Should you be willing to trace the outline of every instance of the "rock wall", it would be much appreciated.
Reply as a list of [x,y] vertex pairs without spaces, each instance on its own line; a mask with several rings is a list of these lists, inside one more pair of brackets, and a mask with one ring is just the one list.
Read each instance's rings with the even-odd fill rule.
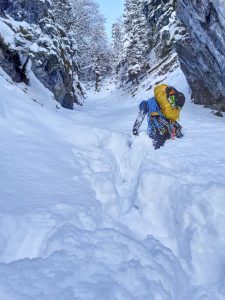
[[73,53],[70,41],[62,28],[56,25],[51,15],[49,0],[0,0],[0,66],[11,76],[13,80],[18,82],[23,81],[28,83],[30,79],[26,77],[26,67],[31,60],[31,68],[36,76],[48,89],[52,91],[56,99],[66,108],[73,109],[73,103],[78,103],[78,98],[75,92],[74,86],[76,86],[74,70]]
[[195,103],[213,107],[213,108],[225,111],[225,4],[224,0],[177,0],[177,14],[184,24],[188,32],[187,38],[183,41],[177,44],[177,50],[183,72],[186,76],[193,93],[193,98]]

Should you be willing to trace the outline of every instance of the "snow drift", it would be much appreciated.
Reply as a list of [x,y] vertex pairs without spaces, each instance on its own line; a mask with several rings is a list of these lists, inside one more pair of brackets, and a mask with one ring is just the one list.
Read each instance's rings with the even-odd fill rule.
[[[1,70],[0,77],[0,125],[1,129],[0,166],[0,205],[0,298],[4,300],[17,300],[58,299],[62,300],[113,299],[157,300],[186,299],[224,299],[224,252],[225,170],[223,150],[224,120],[216,117],[208,111],[189,102],[183,111],[182,120],[185,136],[182,140],[168,141],[160,151],[153,150],[150,140],[143,129],[139,137],[131,137],[130,132],[137,113],[137,105],[139,101],[151,96],[147,89],[158,79],[153,77],[145,82],[132,100],[124,93],[113,89],[113,84],[108,82],[101,94],[90,94],[87,104],[72,111],[67,111],[57,105],[51,93],[42,86],[31,72],[31,87],[15,83]],[[180,69],[176,69],[165,81],[180,87],[189,100],[189,89]]]

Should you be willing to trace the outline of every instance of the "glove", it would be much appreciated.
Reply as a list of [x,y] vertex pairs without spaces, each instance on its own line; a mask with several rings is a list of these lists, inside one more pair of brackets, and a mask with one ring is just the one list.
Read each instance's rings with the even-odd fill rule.
[[133,130],[133,135],[137,136],[138,135],[138,131],[135,127]]

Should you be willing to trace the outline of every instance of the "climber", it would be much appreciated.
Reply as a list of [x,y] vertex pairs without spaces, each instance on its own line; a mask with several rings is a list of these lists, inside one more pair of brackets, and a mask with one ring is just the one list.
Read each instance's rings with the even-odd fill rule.
[[148,100],[141,102],[139,106],[139,113],[137,118],[133,127],[133,134],[138,135],[140,127],[146,115],[148,115],[148,133],[149,137],[153,139],[153,145],[155,150],[160,148],[170,138],[174,139],[175,137],[180,138],[184,137],[181,131],[182,127],[177,121],[179,118],[180,112],[185,102],[185,98],[183,94],[179,92],[173,87],[163,84],[155,86],[154,91],[154,96]]

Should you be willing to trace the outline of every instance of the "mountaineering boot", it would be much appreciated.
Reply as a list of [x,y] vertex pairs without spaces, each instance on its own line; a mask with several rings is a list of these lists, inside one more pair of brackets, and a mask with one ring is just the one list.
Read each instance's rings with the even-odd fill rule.
[[182,129],[182,127],[177,121],[173,123],[173,125],[176,131],[175,136],[178,138],[182,138],[184,136],[181,131]]
[[166,141],[167,140],[171,138],[171,134],[167,131],[163,134],[162,135],[158,129],[154,137],[153,142],[153,146],[155,150],[159,149],[160,147],[164,146],[164,145]]

